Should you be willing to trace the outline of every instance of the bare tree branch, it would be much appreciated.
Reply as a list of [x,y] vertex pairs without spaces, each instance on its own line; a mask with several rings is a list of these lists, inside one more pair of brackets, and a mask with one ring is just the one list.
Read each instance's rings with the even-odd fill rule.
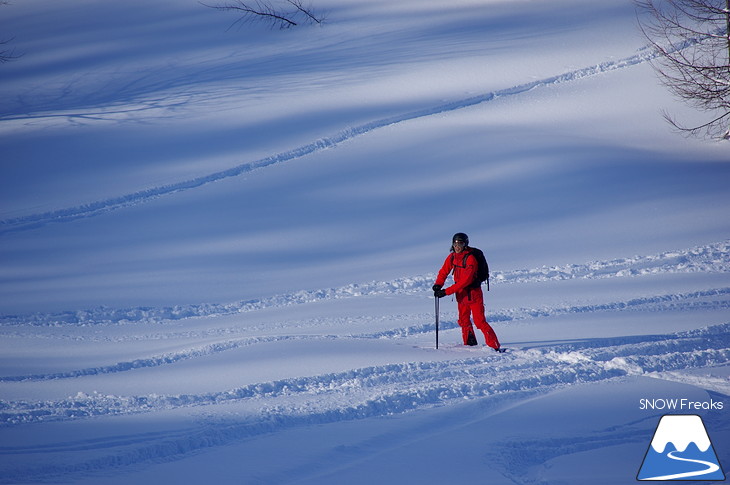
[[[5,49],[0,51],[0,63],[3,63],[11,61],[21,57],[21,55],[16,55],[14,49]],[[8,39],[4,39],[0,40],[0,46],[4,46],[10,43],[14,39],[12,38]],[[5,5],[9,5],[9,1],[0,1],[0,6]]]
[[701,110],[714,113],[712,120],[697,126],[686,127],[667,114],[665,118],[677,129],[693,136],[705,135],[714,138],[729,138],[728,122],[730,114],[730,0],[635,0],[639,13],[644,14],[639,20],[640,29],[658,56],[652,64],[663,84],[679,98]]
[[[16,55],[13,49],[6,49],[4,50],[0,50],[0,63],[8,62],[16,59],[20,57],[20,55]],[[0,41],[0,45],[5,45],[9,43],[12,39],[7,39],[9,40],[4,40]]]
[[310,7],[304,7],[302,0],[286,0],[287,4],[294,8],[291,10],[284,10],[280,8],[276,8],[267,0],[255,0],[252,2],[245,2],[242,0],[236,0],[230,3],[214,5],[209,5],[201,2],[201,4],[207,7],[225,11],[236,11],[242,15],[230,26],[250,22],[259,19],[270,23],[272,27],[276,27],[284,29],[299,25],[298,21],[298,17],[303,17],[305,22],[321,24],[324,19],[315,15]]
[[302,0],[287,0],[287,1],[312,22],[320,24],[324,21],[324,17],[317,17],[312,13],[312,9],[311,4],[308,8],[303,7]]

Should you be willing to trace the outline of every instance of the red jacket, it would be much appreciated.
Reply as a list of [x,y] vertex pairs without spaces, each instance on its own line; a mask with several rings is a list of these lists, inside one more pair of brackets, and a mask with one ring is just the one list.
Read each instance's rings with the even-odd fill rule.
[[444,290],[449,295],[460,292],[472,284],[477,274],[478,267],[478,263],[476,259],[471,253],[471,248],[467,247],[460,253],[452,252],[446,259],[436,278],[435,284],[443,286],[452,270],[453,270],[454,284]]

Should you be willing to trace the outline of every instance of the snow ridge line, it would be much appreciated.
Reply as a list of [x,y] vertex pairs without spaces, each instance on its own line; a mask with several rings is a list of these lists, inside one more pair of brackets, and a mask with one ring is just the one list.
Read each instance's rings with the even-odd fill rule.
[[[137,369],[162,366],[226,351],[260,343],[274,342],[288,340],[301,340],[313,337],[301,336],[272,336],[270,337],[251,337],[212,344],[197,348],[130,361],[120,362],[110,365],[53,373],[0,377],[0,382],[15,382],[38,381],[65,379],[130,371]],[[317,336],[318,340],[327,337]]]
[[[70,379],[79,377],[131,371],[143,368],[163,366],[263,343],[298,340],[405,338],[414,335],[433,333],[433,323],[428,323],[364,334],[334,335],[285,335],[262,337],[245,337],[207,345],[201,347],[102,366],[51,373],[23,375],[0,377],[0,382],[20,382]],[[488,321],[493,322],[509,322],[526,319],[548,317],[568,314],[607,311],[644,310],[646,306],[657,305],[650,311],[664,311],[677,305],[683,310],[709,307],[713,309],[730,308],[730,300],[710,302],[691,301],[709,296],[730,295],[730,288],[721,288],[678,295],[669,294],[594,305],[578,305],[558,307],[546,307],[537,309],[519,308],[488,314]],[[444,321],[440,323],[443,331],[458,328],[456,321]],[[730,324],[726,330],[730,332]]]
[[[114,324],[132,322],[157,323],[167,321],[175,321],[193,317],[220,316],[255,311],[267,308],[289,306],[325,300],[388,294],[428,294],[436,274],[427,274],[422,276],[405,277],[383,282],[355,283],[338,288],[304,291],[258,299],[222,304],[215,303],[183,305],[171,307],[143,307],[120,309],[102,307],[84,310],[52,313],[37,313],[25,315],[0,315],[0,327],[18,325],[50,326]],[[716,243],[647,256],[637,256],[612,260],[519,270],[492,272],[491,284],[504,284],[576,279],[597,279],[671,273],[730,273],[730,239]],[[719,294],[726,294],[724,289],[718,289]]]
[[[500,355],[488,352],[479,357],[457,360],[380,365],[321,375],[258,383],[224,391],[195,394],[122,396],[80,393],[61,400],[37,401],[0,401],[0,426],[10,426],[43,421],[60,421],[104,415],[122,415],[231,403],[252,403],[259,414],[284,420],[295,416],[309,415],[318,419],[328,415],[335,420],[346,420],[400,413],[421,407],[441,404],[457,399],[474,398],[519,391],[542,391],[583,382],[595,382],[618,377],[727,364],[730,360],[730,323],[692,331],[664,335],[632,338],[628,344],[612,339],[574,343],[569,346],[519,350]],[[8,453],[8,448],[0,448],[0,454]]]
[[[86,454],[75,454],[79,461],[61,460],[49,460],[43,463],[35,463],[29,466],[22,463],[6,470],[0,476],[0,484],[37,483],[49,481],[57,481],[59,477],[66,477],[73,473],[87,473],[143,463],[175,460],[204,449],[222,446],[255,436],[276,432],[280,429],[366,418],[377,403],[364,404],[336,411],[327,411],[305,414],[277,415],[269,412],[257,417],[233,419],[220,418],[203,420],[197,427],[164,432],[128,434],[122,437],[127,445],[124,449],[109,453],[104,449],[118,446],[118,436],[108,440],[71,440],[52,446],[32,446],[0,447],[0,456],[30,453],[49,453],[86,451]],[[494,397],[492,403],[508,402],[535,395],[539,391],[519,391]],[[95,457],[91,452],[97,452]]]
[[419,110],[384,118],[353,127],[347,128],[329,137],[323,137],[311,143],[277,154],[206,175],[175,183],[151,188],[116,197],[92,202],[73,207],[7,219],[0,221],[0,235],[40,227],[53,222],[66,222],[99,215],[112,211],[148,202],[164,196],[200,187],[215,182],[249,173],[253,171],[273,165],[294,160],[332,147],[378,129],[425,117],[451,112],[470,107],[504,97],[522,94],[537,88],[565,83],[632,66],[643,63],[656,57],[655,53],[643,49],[639,53],[616,61],[609,61],[539,80]]
[[[730,299],[706,302],[697,300],[709,297],[718,296],[722,297],[730,295],[730,286],[725,288],[711,289],[680,294],[668,294],[637,298],[626,301],[619,301],[586,305],[571,305],[556,307],[526,308],[515,308],[487,313],[487,321],[494,323],[505,323],[535,318],[607,311],[626,311],[630,310],[659,312],[678,308],[682,310],[715,309],[730,309]],[[433,332],[433,323],[429,323],[394,329],[363,335],[353,336],[360,338],[395,338]],[[440,321],[440,327],[444,330],[458,328],[456,321]]]

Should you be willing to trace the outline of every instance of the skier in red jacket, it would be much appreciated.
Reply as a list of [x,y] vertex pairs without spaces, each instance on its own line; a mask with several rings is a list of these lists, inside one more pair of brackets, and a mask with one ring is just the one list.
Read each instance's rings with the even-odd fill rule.
[[[440,298],[455,293],[458,307],[458,323],[461,327],[464,345],[478,345],[470,318],[473,318],[475,326],[484,333],[486,344],[495,350],[501,351],[500,343],[494,331],[486,320],[481,283],[476,281],[478,262],[471,252],[467,235],[463,233],[458,233],[453,236],[451,250],[437,276],[433,289],[435,297]],[[443,286],[453,269],[454,284],[444,289]],[[464,251],[468,254],[465,258]]]

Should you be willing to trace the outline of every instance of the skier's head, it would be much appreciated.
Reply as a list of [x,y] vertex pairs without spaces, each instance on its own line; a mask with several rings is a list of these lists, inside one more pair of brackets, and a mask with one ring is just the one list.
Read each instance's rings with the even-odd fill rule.
[[469,245],[469,241],[468,236],[464,233],[455,233],[452,239],[452,245],[451,250],[454,251],[459,252]]

